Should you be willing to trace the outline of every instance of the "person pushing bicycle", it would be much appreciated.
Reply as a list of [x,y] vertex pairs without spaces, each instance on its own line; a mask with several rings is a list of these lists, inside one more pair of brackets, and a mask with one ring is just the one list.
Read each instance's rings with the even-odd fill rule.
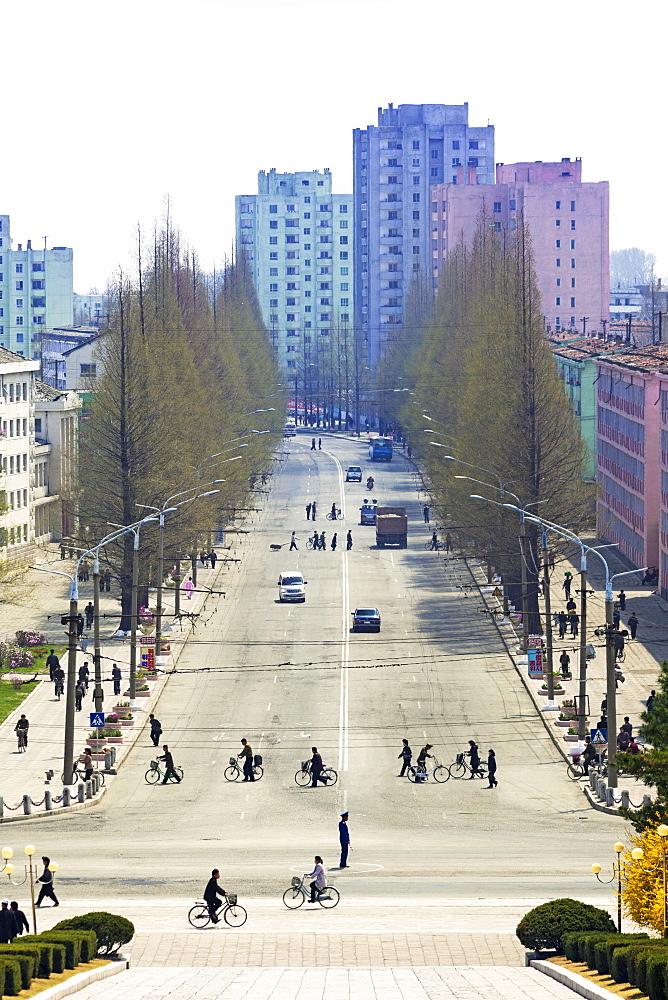
[[227,895],[226,891],[218,886],[218,880],[220,877],[220,870],[214,869],[204,891],[203,897],[207,905],[210,917],[213,923],[219,922],[219,918],[215,915],[222,905],[221,901],[217,899],[217,896],[226,897]]

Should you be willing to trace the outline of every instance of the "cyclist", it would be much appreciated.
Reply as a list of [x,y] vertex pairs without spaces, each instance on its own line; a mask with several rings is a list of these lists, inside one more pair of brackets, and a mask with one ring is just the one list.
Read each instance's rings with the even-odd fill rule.
[[220,877],[220,870],[214,869],[204,891],[203,897],[207,905],[210,917],[213,923],[219,922],[219,918],[215,915],[222,905],[221,901],[217,899],[217,896],[227,897],[226,891],[218,886],[218,880]]
[[475,775],[479,773],[480,758],[479,757],[479,749],[477,745],[473,740],[468,740],[469,744],[470,750],[465,752],[470,758],[471,773],[470,778],[472,779]]
[[315,856],[314,870],[310,873],[304,873],[304,878],[312,878],[315,880],[310,883],[311,894],[310,903],[316,903],[316,893],[328,887],[322,858],[319,856]]
[[426,743],[424,747],[421,749],[417,759],[417,767],[416,782],[424,780],[427,770],[426,759],[434,757],[427,752],[432,748],[432,744]]
[[22,714],[15,727],[15,733],[17,734],[19,747],[22,745],[27,747],[28,743],[28,736],[29,722],[24,713]]
[[580,756],[579,761],[583,766],[585,775],[588,775],[590,765],[595,761],[598,756],[597,752],[591,742],[591,739],[588,735],[585,739],[585,746]]
[[88,781],[92,778],[93,772],[93,764],[90,750],[87,746],[82,752],[84,772],[84,781]]
[[60,666],[55,669],[53,674],[54,688],[54,693],[58,700],[60,700],[60,696],[64,694],[64,686],[65,674],[61,666]]
[[163,745],[162,749],[165,752],[157,759],[165,761],[165,769],[164,778],[162,784],[167,784],[168,780],[171,776],[175,778],[178,784],[182,780],[176,773],[172,755],[167,745]]

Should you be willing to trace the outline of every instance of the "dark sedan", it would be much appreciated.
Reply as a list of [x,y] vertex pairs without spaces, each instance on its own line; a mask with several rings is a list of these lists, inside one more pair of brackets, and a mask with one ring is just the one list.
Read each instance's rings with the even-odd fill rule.
[[357,608],[352,614],[353,620],[352,631],[368,630],[380,632],[381,626],[381,619],[379,610],[375,608]]

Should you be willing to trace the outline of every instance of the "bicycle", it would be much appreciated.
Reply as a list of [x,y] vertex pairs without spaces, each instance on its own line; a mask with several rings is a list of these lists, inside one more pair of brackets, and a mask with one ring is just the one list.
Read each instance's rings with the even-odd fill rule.
[[315,542],[312,536],[307,539],[306,546],[307,550],[312,550],[320,548],[319,543]]
[[[236,781],[242,775],[243,771],[235,757],[229,757],[229,766],[224,769],[224,777],[229,781]],[[262,766],[254,761],[253,768],[253,773],[256,780],[260,780],[264,773]]]
[[340,509],[337,508],[336,513],[336,517],[334,517],[331,509],[326,515],[326,520],[343,520],[343,515]]
[[426,781],[431,775],[437,783],[442,783],[448,780],[450,776],[448,768],[435,758],[433,758],[433,764],[430,768],[414,765],[409,765],[406,772],[408,779],[413,783],[422,783]]
[[[75,761],[72,770],[72,784],[85,780],[85,770],[79,761]],[[94,773],[98,775],[101,786],[105,785],[105,776],[103,771],[96,769]],[[65,772],[63,772],[61,776],[61,781],[65,784]]]
[[[156,783],[165,776],[165,771],[163,771],[157,761],[151,761],[151,767],[145,773],[145,779],[147,783],[152,784]],[[174,770],[176,777],[172,774],[169,779],[170,781],[183,780],[183,770],[179,767],[175,767]]]
[[444,549],[445,543],[441,541],[437,541],[436,545],[433,544],[432,540],[429,540],[424,546],[425,550],[440,551]]
[[[298,786],[305,787],[312,781],[312,760],[302,761],[301,769],[295,773],[295,781]],[[324,767],[321,773],[327,780],[326,784],[333,785],[338,781],[338,772],[332,768]]]
[[462,778],[467,772],[473,776],[483,779],[487,776],[487,766],[480,762],[474,772],[469,762],[465,758],[464,752],[457,755],[455,762],[448,768],[450,776],[456,779]]
[[[225,902],[222,906],[222,915],[225,922],[232,927],[241,927],[247,921],[247,910],[237,902],[237,894],[226,893]],[[188,919],[191,925],[197,929],[204,929],[212,922],[212,915],[206,902],[198,900],[188,913]],[[220,908],[217,913],[221,912]]]
[[[310,902],[310,893],[304,885],[304,877],[294,876],[291,881],[291,885],[283,894],[283,901],[287,908],[292,909],[299,908],[308,897]],[[331,886],[327,886],[321,889],[316,889],[316,898],[318,903],[325,908],[334,908],[338,903],[340,899],[340,895],[337,889]]]

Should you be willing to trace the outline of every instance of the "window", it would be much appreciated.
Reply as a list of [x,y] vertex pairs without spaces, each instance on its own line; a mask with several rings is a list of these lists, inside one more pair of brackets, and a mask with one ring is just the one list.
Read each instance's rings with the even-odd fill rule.
[[43,290],[45,286],[45,283],[43,279],[33,280],[31,284],[32,290]]
[[575,269],[576,267],[576,260],[575,258],[571,258],[571,260],[570,265],[572,269]]
[[298,251],[286,251],[286,259],[297,259],[298,257]]
[[413,176],[413,185],[415,185],[415,186],[420,184],[420,178],[417,174]]
[[341,260],[348,260],[348,252],[346,251],[342,251],[339,256],[340,261]]
[[570,204],[570,211],[573,212],[576,210],[576,205],[575,201],[571,201]]
[[431,159],[438,159],[439,157],[439,153],[438,149],[431,149],[430,153]]
[[413,140],[412,143],[412,149],[415,150],[419,150],[420,148],[420,141],[418,140]]
[[96,363],[80,363],[80,376],[87,377],[92,377],[96,376]]
[[461,165],[461,162],[459,157],[453,157],[451,161],[451,166],[453,167],[457,167]]
[[289,306],[296,306],[297,302],[295,297],[288,297],[286,300],[286,305]]
[[347,266],[345,267],[341,267],[340,270],[340,274],[343,276],[348,276],[349,271]]
[[286,316],[286,322],[295,322],[295,314],[293,313],[287,313]]
[[438,175],[438,168],[436,167],[431,167],[430,170],[430,176],[433,177],[437,177]]
[[575,288],[576,286],[576,280],[575,278],[571,278],[571,288]]
[[294,213],[296,211],[296,207],[298,207],[294,204],[287,204],[286,207],[286,211],[290,213]]
[[556,227],[560,227],[561,220],[560,219],[556,219],[558,220],[555,220],[555,225]]
[[24,284],[22,280],[18,281],[16,281],[16,291],[23,291],[24,287]]
[[458,140],[453,140],[452,145],[452,149],[455,150],[459,150],[460,148],[460,141]]
[[412,251],[414,255],[416,255],[420,253],[420,249],[419,246],[413,246]]
[[555,324],[557,328],[559,328],[561,324],[560,323],[560,317],[556,317],[555,320]]
[[413,158],[412,161],[412,166],[415,167],[419,167],[420,165],[420,159],[418,158]]
[[561,208],[561,201],[559,200],[555,202],[555,210],[559,211]]
[[[278,237],[276,236],[270,236],[269,241],[271,246],[272,245],[277,245],[278,241]],[[277,254],[275,257],[269,258],[272,259],[277,259]]]
[[[276,252],[270,252],[270,260],[277,260],[278,258],[278,253]],[[277,243],[277,238],[270,238],[270,243],[272,240]]]
[[571,308],[575,308],[576,302],[576,301],[575,297],[571,297],[570,302],[570,304]]
[[278,292],[278,284],[276,283],[271,283],[270,286],[270,292]]
[[555,247],[558,249],[562,248],[561,247],[561,240],[559,239],[555,241]]
[[285,228],[295,228],[299,226],[299,219],[285,219]]
[[[15,318],[15,325],[20,326],[24,325],[23,324],[23,317],[19,316]],[[22,341],[23,337],[24,336],[20,335]],[[17,338],[18,340],[18,336],[17,334]]]
[[19,274],[23,273],[23,264],[21,263],[17,263],[16,266],[16,273]]
[[572,219],[570,222],[570,228],[573,232],[576,228],[576,220]]
[[[279,207],[275,204],[270,204],[269,209],[270,214],[277,214],[278,208]],[[243,208],[242,206],[242,210],[243,212]]]
[[560,297],[556,297],[555,301],[555,305],[558,306],[562,305],[561,304],[561,299]]
[[342,229],[347,229],[348,227],[348,221],[346,220],[341,220],[339,224],[339,228]]
[[419,228],[414,228],[412,231],[413,238],[419,238],[420,236],[420,232]]
[[557,287],[561,287],[561,278],[557,278],[556,281],[556,285]]
[[389,211],[388,214],[388,220],[397,220],[398,218],[398,211]]
[[502,207],[501,202],[494,202],[493,205],[493,211],[496,213],[500,213]]
[[310,235],[311,229],[308,227],[303,229],[303,235]]
[[469,143],[468,148],[471,150],[478,150],[479,146],[479,144],[477,140],[470,140]]
[[[295,235],[286,235],[286,243],[291,244],[298,243],[299,239],[298,235],[294,234]],[[321,237],[321,241],[323,241],[324,237]]]
[[[46,308],[46,301],[45,297],[32,297],[32,308]],[[573,244],[576,241],[572,241]],[[574,246],[571,248],[574,249]]]
[[478,165],[478,158],[476,157],[469,157],[468,162],[469,166],[472,166],[477,167]]
[[[32,262],[32,272],[45,272],[45,266],[44,262]],[[2,263],[1,257],[0,259],[0,263]]]
[[279,303],[277,299],[271,299],[269,303],[270,304],[270,308],[277,308]]
[[575,239],[572,239],[570,242],[570,248],[571,250],[575,250],[576,248],[576,243]]
[[514,199],[510,199],[509,204],[509,208],[512,212],[516,210],[516,200]]
[[340,236],[339,242],[342,245],[348,244],[348,236]]
[[340,302],[340,306],[343,307],[348,307],[349,303],[349,302],[348,298],[341,298]]
[[419,203],[420,201],[420,194],[418,193],[413,193],[412,199],[414,204],[415,203]]
[[389,193],[387,197],[387,201],[390,202],[397,202],[398,200],[398,195],[395,193]]
[[279,323],[278,322],[278,315],[274,314],[270,314],[270,323],[275,324]]
[[414,221],[418,221],[420,218],[420,213],[418,209],[417,211],[413,211],[412,216],[412,217]]
[[575,316],[571,316],[570,319],[570,323],[571,327],[574,327],[576,322]]
[[[311,196],[305,196],[304,199],[304,203],[306,204],[310,204],[311,200]],[[303,181],[304,184],[308,185],[309,181]]]
[[557,258],[555,264],[556,262],[556,266],[559,267],[561,266],[561,259],[559,258]]
[[274,220],[270,220],[270,229],[274,230],[278,229],[278,221]]

